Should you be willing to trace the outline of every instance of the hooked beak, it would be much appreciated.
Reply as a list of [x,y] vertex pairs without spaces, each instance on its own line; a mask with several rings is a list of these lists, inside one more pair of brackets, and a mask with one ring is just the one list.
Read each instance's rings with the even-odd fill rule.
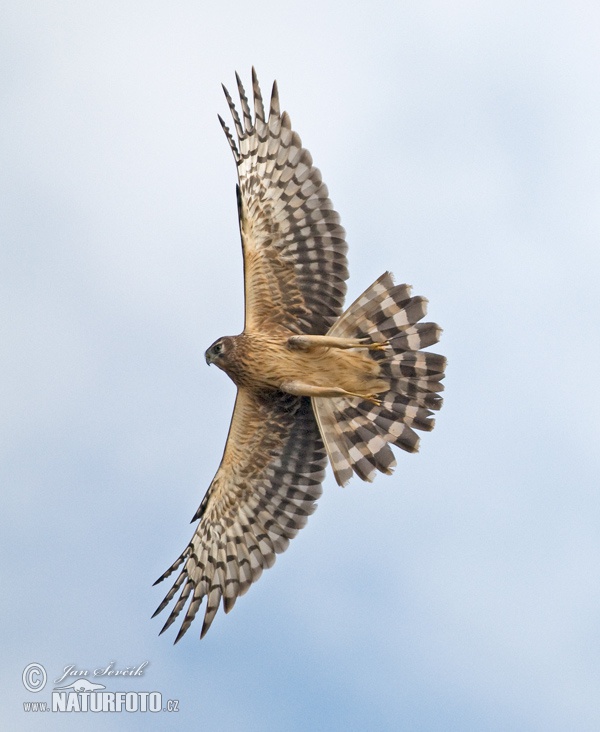
[[209,367],[212,363],[212,359],[211,359],[208,351],[206,351],[205,354],[205,359],[208,366],[209,364]]

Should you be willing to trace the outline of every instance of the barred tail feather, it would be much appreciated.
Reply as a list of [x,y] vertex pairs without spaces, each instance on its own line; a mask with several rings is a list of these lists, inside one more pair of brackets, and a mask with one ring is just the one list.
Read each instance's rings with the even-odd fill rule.
[[353,475],[352,461],[349,454],[350,445],[338,415],[338,408],[340,400],[336,399],[314,398],[313,403],[314,412],[330,463],[337,481],[341,485],[345,485]]
[[388,343],[384,349],[369,352],[380,368],[380,377],[389,383],[388,390],[379,395],[380,404],[357,397],[313,398],[313,407],[337,483],[345,485],[355,472],[362,480],[372,481],[378,471],[389,474],[396,464],[389,444],[394,445],[408,452],[416,452],[419,447],[419,438],[415,430],[432,431],[435,421],[431,414],[441,408],[444,372],[447,360],[443,356],[422,350],[438,342],[442,330],[436,323],[420,322],[427,312],[426,298],[411,296],[411,287],[405,284],[396,286],[390,273],[385,273],[349,307],[329,330],[328,335],[343,338],[369,338],[375,343]]

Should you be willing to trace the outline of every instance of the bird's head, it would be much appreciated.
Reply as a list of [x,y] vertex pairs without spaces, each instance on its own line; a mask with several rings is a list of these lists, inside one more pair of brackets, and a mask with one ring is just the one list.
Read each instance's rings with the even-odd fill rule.
[[214,342],[205,352],[205,358],[208,365],[214,364],[224,370],[226,370],[228,359],[232,354],[234,347],[233,337],[221,337]]

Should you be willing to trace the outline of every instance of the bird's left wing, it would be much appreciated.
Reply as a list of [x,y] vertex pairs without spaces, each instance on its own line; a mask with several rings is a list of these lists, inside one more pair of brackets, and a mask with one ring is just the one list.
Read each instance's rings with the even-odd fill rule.
[[245,305],[245,329],[263,330],[281,326],[298,333],[324,334],[342,312],[348,274],[345,235],[320,173],[297,133],[292,129],[289,114],[281,112],[276,82],[273,87],[267,115],[256,73],[252,69],[253,116],[240,77],[236,75],[242,113],[240,118],[228,90],[224,89],[233,119],[237,141],[219,116],[233,153],[238,173],[238,207],[244,259]]
[[172,624],[188,600],[189,604],[175,643],[183,636],[194,618],[204,597],[207,601],[201,637],[205,635],[213,620],[222,598],[225,612],[229,612],[235,602],[261,574],[263,569],[273,565],[276,553],[282,553],[316,507],[316,501],[320,495],[327,459],[309,399],[273,392],[262,394],[239,388],[224,454],[219,468],[194,518],[200,521],[185,551],[155,584],[163,580],[183,564],[174,585],[156,611],[155,615],[163,610],[180,589],[180,595],[161,632]]

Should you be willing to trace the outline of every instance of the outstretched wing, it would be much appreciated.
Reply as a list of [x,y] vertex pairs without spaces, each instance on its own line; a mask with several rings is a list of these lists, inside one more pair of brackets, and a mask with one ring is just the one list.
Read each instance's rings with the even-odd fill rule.
[[276,392],[262,395],[239,388],[225,450],[220,466],[194,518],[200,521],[185,551],[155,584],[163,580],[183,564],[176,582],[154,614],[161,612],[181,588],[181,593],[161,632],[171,625],[189,600],[184,619],[175,643],[184,635],[195,616],[204,597],[207,601],[201,637],[205,635],[213,620],[222,598],[225,612],[231,610],[238,596],[244,594],[265,568],[272,566],[276,553],[282,553],[316,507],[316,501],[320,495],[327,459],[309,399]]
[[265,117],[263,101],[256,74],[252,68],[254,119],[251,114],[245,91],[237,74],[236,79],[240,97],[243,124],[227,89],[223,87],[231,112],[238,140],[234,139],[223,119],[219,117],[234,155],[238,170],[238,204],[244,259],[245,289],[245,326],[248,331],[281,324],[297,333],[324,334],[342,312],[348,274],[345,235],[318,169],[313,166],[311,154],[303,148],[299,135],[292,130],[288,113],[281,113],[276,82],[273,87],[268,118]]

